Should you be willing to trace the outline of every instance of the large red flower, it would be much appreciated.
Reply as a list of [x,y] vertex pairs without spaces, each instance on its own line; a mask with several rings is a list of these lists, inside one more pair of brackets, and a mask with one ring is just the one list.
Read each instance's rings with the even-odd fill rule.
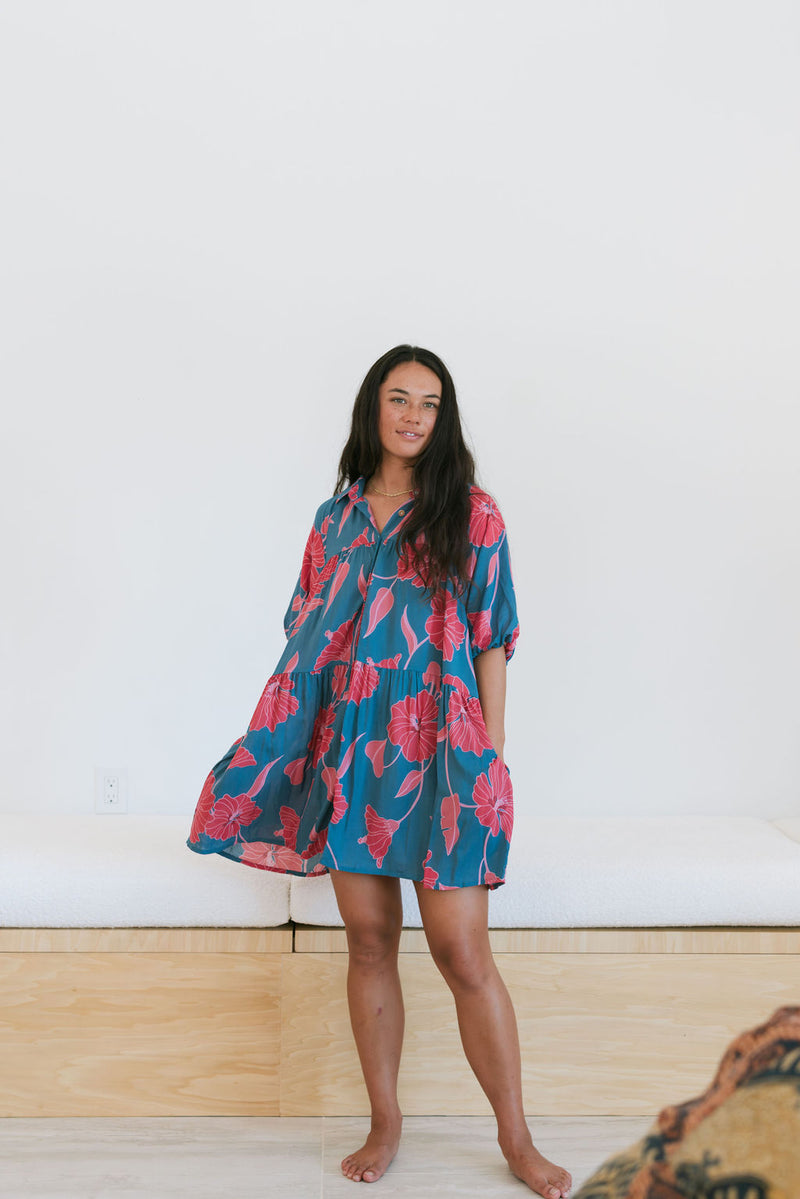
[[454,748],[460,748],[476,754],[482,754],[484,750],[494,748],[488,735],[479,699],[459,689],[451,692],[447,715],[447,725],[450,742]]
[[255,731],[267,726],[273,733],[278,724],[285,721],[298,710],[299,704],[297,697],[292,694],[294,687],[294,681],[290,674],[281,673],[273,676],[269,679],[260,699],[249,726],[249,731]]
[[334,704],[326,707],[321,707],[316,718],[309,747],[312,757],[312,764],[315,768],[322,757],[330,747],[333,736],[333,725],[336,715]]
[[246,793],[236,796],[224,795],[218,799],[209,817],[204,831],[213,839],[224,840],[238,835],[241,826],[251,824],[261,812],[261,808],[252,801]]
[[474,545],[482,547],[489,547],[497,543],[505,527],[502,517],[491,495],[477,488],[470,496],[470,505],[469,540]]
[[384,856],[388,851],[394,834],[399,827],[399,822],[391,819],[380,817],[368,803],[365,812],[367,835],[359,839],[360,844],[366,843],[369,851],[375,860],[378,870],[382,867]]
[[195,810],[189,838],[192,843],[198,843],[200,834],[206,830],[206,824],[210,813],[215,803],[215,797],[213,789],[215,780],[212,771],[206,779]]
[[443,589],[434,594],[431,604],[432,613],[425,622],[425,628],[433,645],[441,651],[445,660],[449,662],[463,642],[466,630],[457,613],[457,600],[451,592]]
[[430,757],[436,749],[438,726],[438,708],[436,702],[429,692],[423,689],[414,696],[407,696],[392,705],[392,714],[387,730],[389,740],[395,745],[399,746],[405,758],[413,762],[420,762]]
[[510,841],[513,825],[513,794],[509,775],[498,756],[490,765],[487,772],[479,775],[473,788],[472,797],[476,804],[476,815],[479,822],[490,829],[493,836],[497,836],[500,828]]

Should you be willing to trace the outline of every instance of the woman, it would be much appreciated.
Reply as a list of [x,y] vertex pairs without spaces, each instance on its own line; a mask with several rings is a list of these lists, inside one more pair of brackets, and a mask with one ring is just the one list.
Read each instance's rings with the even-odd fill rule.
[[319,506],[306,546],[300,575],[284,619],[287,646],[244,734],[211,771],[197,805],[188,846],[199,853],[216,852],[258,868],[309,876],[330,872],[349,947],[348,998],[352,1026],[371,1106],[371,1129],[365,1144],[342,1161],[343,1174],[355,1181],[376,1182],[398,1149],[402,1122],[396,1091],[405,1016],[396,960],[403,917],[399,878],[413,879],[426,936],[437,966],[454,994],[463,1049],[498,1118],[498,1141],[512,1171],[546,1199],[563,1199],[572,1187],[569,1173],[543,1158],[534,1147],[523,1115],[519,1043],[512,1004],[492,958],[488,935],[488,890],[503,884],[514,813],[510,774],[503,760],[506,663],[513,654],[519,630],[505,526],[493,498],[474,484],[474,461],[463,440],[453,380],[443,362],[430,351],[402,344],[385,354],[368,371],[355,402],[350,435],[341,457],[336,494]]

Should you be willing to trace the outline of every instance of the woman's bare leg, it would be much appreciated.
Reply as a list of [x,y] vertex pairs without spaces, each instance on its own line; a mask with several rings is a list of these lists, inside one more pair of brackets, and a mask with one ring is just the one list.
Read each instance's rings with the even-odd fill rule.
[[511,1170],[533,1190],[548,1199],[565,1199],[573,1183],[569,1173],[545,1159],[535,1148],[523,1112],[520,1053],[516,1021],[510,997],[493,960],[488,935],[488,888],[479,886],[447,891],[427,890],[415,883],[423,924],[432,956],[454,995],[461,1039],[469,1062],[497,1117],[498,1141]]
[[337,901],[347,934],[349,955],[347,989],[350,1019],[371,1106],[371,1129],[365,1145],[342,1161],[342,1172],[354,1181],[375,1182],[384,1173],[397,1151],[402,1122],[397,1096],[397,1082],[404,1029],[404,1013],[397,958],[403,915],[399,879],[331,871]]

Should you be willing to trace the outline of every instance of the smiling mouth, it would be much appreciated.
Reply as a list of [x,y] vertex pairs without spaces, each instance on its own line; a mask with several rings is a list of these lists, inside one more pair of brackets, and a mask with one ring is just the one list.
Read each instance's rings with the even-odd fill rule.
[[415,433],[411,431],[406,431],[400,430],[398,434],[408,439],[413,439],[421,437],[423,435],[420,433]]

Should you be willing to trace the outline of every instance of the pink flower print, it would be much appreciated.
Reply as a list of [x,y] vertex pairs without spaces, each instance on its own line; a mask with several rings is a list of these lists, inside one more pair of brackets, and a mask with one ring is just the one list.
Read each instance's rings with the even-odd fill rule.
[[208,820],[205,831],[211,837],[218,840],[223,840],[239,835],[240,827],[251,824],[262,811],[245,793],[237,796],[224,795],[218,799]]
[[309,600],[315,600],[319,603],[321,602],[320,595],[337,566],[338,562],[338,555],[334,555],[324,563],[322,570],[317,573],[312,579],[309,595]]
[[369,531],[369,529],[366,525],[362,532],[351,544],[350,548],[354,548],[360,546],[367,546],[372,544],[372,538]]
[[398,558],[397,571],[397,576],[401,581],[410,582],[418,588],[423,589],[425,585],[424,580],[427,576],[429,569],[429,558],[424,537],[421,533],[417,538],[414,548],[406,543]]
[[328,799],[333,805],[333,812],[330,818],[331,823],[336,824],[342,819],[349,805],[344,795],[341,783],[335,767],[325,767],[322,772],[322,777],[327,787]]
[[376,666],[391,669],[398,669],[402,654],[399,653],[392,658],[383,659],[375,663]]
[[213,789],[215,780],[212,771],[206,779],[195,810],[189,838],[191,842],[197,843],[201,833],[205,831],[207,821],[215,802],[215,797]]
[[366,629],[365,636],[369,636],[380,622],[388,615],[394,605],[394,596],[391,587],[380,587],[376,593],[375,597],[370,604],[368,624]]
[[328,834],[328,829],[327,827],[317,834],[316,828],[313,828],[309,839],[309,844],[305,850],[301,852],[301,858],[305,860],[317,855],[322,852],[327,842]]
[[249,731],[257,731],[267,726],[273,733],[278,724],[285,721],[298,710],[299,704],[297,697],[293,695],[294,681],[290,675],[282,673],[270,678],[263,692],[249,726]]
[[474,647],[479,653],[487,650],[492,639],[491,618],[490,610],[483,610],[473,613],[467,613],[471,629],[471,639]]
[[425,628],[433,645],[441,651],[445,660],[449,662],[463,642],[466,630],[457,613],[457,598],[447,590],[441,589],[433,597],[431,605],[432,613],[425,622]]
[[487,732],[479,699],[461,689],[451,692],[447,715],[447,726],[450,743],[454,748],[459,748],[479,755],[493,746]]
[[494,889],[498,886],[502,884],[504,880],[500,878],[490,871],[486,870],[483,881],[490,889]]
[[386,739],[370,741],[366,743],[365,752],[372,763],[375,776],[379,778],[382,776],[384,768],[384,757],[386,745]]
[[354,620],[352,617],[342,623],[335,631],[325,630],[325,634],[329,639],[329,643],[318,657],[313,666],[313,671],[318,671],[329,662],[345,660],[349,660],[350,650],[352,644]]
[[434,889],[440,875],[428,864],[432,857],[432,851],[429,850],[425,859],[424,864],[423,886],[427,889]]
[[408,605],[406,605],[401,616],[401,628],[405,637],[409,652],[409,656],[413,656],[419,645],[418,639],[408,618],[407,613]]
[[239,747],[230,763],[229,769],[253,765],[257,762],[252,753],[243,746]]
[[399,746],[404,756],[408,761],[421,762],[430,757],[436,749],[438,726],[438,705],[428,691],[423,689],[414,696],[407,696],[393,704],[391,710],[392,714],[387,730],[389,740],[395,745]]
[[327,600],[325,606],[326,613],[336,595],[343,584],[349,572],[349,562],[345,560],[339,564],[329,590]]
[[268,870],[302,872],[304,864],[300,855],[295,851],[283,846],[277,846],[263,842],[247,842],[243,843],[241,856],[239,860],[253,866]]
[[357,705],[364,699],[370,698],[378,686],[380,676],[374,666],[369,662],[355,661],[352,667],[348,697],[349,702],[353,702]]
[[448,857],[459,837],[458,820],[461,808],[458,793],[444,796],[442,802],[440,820],[441,827],[445,842],[446,852]]
[[336,716],[334,704],[326,707],[321,707],[316,717],[309,748],[312,758],[312,764],[315,768],[322,757],[330,747],[333,736],[333,726]]
[[287,847],[291,849],[296,849],[297,836],[300,822],[300,815],[293,809],[285,805],[281,806],[279,815],[282,823],[282,827],[276,831],[275,836],[282,837]]
[[470,494],[470,502],[469,541],[474,545],[481,547],[489,547],[497,543],[505,527],[500,513],[491,497],[485,492],[477,489]]
[[489,828],[493,836],[497,836],[501,827],[508,841],[510,840],[513,826],[513,794],[509,775],[498,756],[489,764],[488,773],[479,774],[473,789],[472,797],[476,804],[476,817],[481,824]]
[[507,662],[513,653],[519,636],[520,628],[518,623],[513,631],[511,638],[503,643]]
[[311,594],[314,582],[323,566],[324,558],[324,544],[322,536],[316,528],[312,528],[307,543],[301,568],[300,580],[302,588],[306,593]]
[[433,687],[433,694],[438,697],[442,681],[441,668],[438,662],[430,661],[422,677],[422,681],[426,687]]
[[305,756],[292,760],[285,765],[284,772],[290,779],[293,785],[298,785],[302,782],[308,758],[307,753]]
[[381,869],[385,855],[388,851],[394,834],[399,827],[399,822],[391,819],[380,817],[372,806],[367,804],[365,811],[365,816],[367,835],[359,839],[359,844],[367,844],[368,851],[373,857],[378,868]]
[[332,682],[332,689],[334,696],[338,699],[342,697],[346,691],[348,674],[348,664],[342,661],[334,666]]

